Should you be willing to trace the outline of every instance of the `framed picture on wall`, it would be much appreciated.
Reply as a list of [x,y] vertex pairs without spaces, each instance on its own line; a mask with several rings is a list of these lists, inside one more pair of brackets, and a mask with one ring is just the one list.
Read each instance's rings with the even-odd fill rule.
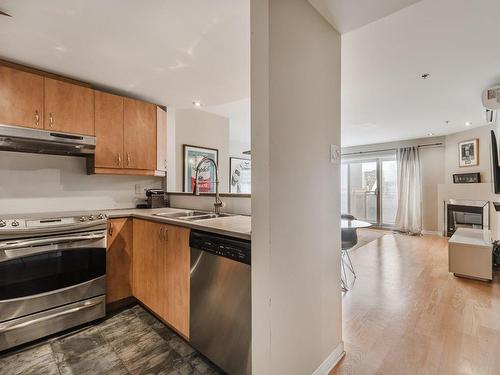
[[[196,168],[199,162],[205,157],[207,157],[213,160],[218,164],[218,150],[216,149],[183,144],[183,192],[194,192],[194,187],[196,172]],[[214,164],[206,161],[200,168],[198,175],[198,187],[200,193],[204,192],[206,193],[215,192],[215,179],[216,173]]]
[[251,160],[247,159],[240,158],[234,157],[230,157],[230,170],[229,181],[230,193],[251,194]]
[[459,167],[475,166],[479,164],[479,139],[472,139],[474,140],[463,141],[458,144],[459,160]]

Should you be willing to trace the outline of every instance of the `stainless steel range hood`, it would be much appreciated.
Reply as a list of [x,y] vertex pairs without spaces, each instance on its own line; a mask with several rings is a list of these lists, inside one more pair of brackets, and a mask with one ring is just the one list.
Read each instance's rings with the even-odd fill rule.
[[94,136],[81,135],[34,129],[0,124],[0,150],[7,151],[47,154],[79,156],[88,157],[94,154],[95,150],[96,140]]

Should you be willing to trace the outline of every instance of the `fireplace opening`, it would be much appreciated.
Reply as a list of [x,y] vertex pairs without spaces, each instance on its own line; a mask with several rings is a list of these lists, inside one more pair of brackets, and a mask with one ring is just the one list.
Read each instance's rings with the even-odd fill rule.
[[458,228],[489,229],[489,202],[485,201],[471,201],[449,200],[446,204],[446,236],[451,237]]

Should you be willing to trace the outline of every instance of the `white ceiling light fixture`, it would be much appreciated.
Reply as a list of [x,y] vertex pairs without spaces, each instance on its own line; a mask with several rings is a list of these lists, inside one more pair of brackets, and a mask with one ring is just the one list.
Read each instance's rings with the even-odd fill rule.
[[436,134],[433,133],[429,133],[426,135],[430,136],[434,136]]
[[465,126],[471,126],[472,124],[472,122],[468,121],[466,123],[465,121]]
[[202,105],[203,104],[199,101],[193,101],[193,103],[192,103],[195,108],[200,108]]

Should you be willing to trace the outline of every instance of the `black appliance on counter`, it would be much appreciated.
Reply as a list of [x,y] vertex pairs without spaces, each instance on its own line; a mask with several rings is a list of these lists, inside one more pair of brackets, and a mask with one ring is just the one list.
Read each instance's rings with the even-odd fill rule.
[[157,208],[168,207],[168,201],[167,196],[164,190],[160,189],[146,189],[146,202],[144,203],[137,204],[136,208]]

